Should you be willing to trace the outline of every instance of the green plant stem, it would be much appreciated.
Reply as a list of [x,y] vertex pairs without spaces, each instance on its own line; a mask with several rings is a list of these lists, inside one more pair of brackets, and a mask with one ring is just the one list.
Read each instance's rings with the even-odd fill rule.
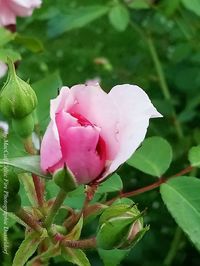
[[181,239],[183,234],[182,230],[177,226],[174,237],[173,239],[168,253],[164,260],[163,264],[164,266],[168,266],[172,265],[172,263],[175,257],[180,246]]
[[[155,66],[156,71],[158,75],[161,89],[165,98],[167,101],[172,102],[170,91],[166,81],[163,69],[158,55],[157,52],[156,48],[150,35],[149,35],[147,39],[147,41],[151,56]],[[175,111],[173,107],[172,117],[176,129],[177,135],[180,139],[183,138],[183,134],[181,126],[179,121],[177,118],[176,112]]]
[[171,97],[169,89],[165,78],[161,63],[158,56],[155,46],[151,37],[152,36],[148,36],[147,39],[147,41],[151,56],[155,66],[159,79],[161,88],[164,96],[166,100],[167,100],[171,101]]
[[26,212],[22,207],[21,209],[16,212],[15,215],[18,217],[31,228],[36,231],[40,233],[42,233],[43,229],[42,228],[35,218],[31,215]]
[[96,239],[94,236],[94,238],[79,240],[66,240],[62,241],[62,245],[66,247],[78,249],[83,249],[96,248]]
[[95,248],[97,244],[96,242],[96,238],[94,237],[88,239],[76,240],[71,240],[65,239],[65,236],[59,234],[55,234],[53,237],[53,242],[55,243],[60,242],[60,244],[64,247],[66,247],[78,249],[82,249]]
[[50,227],[53,222],[54,219],[58,211],[65,199],[67,194],[64,190],[60,189],[60,190],[50,210],[46,218],[44,223],[47,229]]
[[[143,31],[141,27],[140,27],[132,21],[131,21],[130,25],[142,38],[147,44],[149,48],[150,54],[152,58],[157,74],[159,79],[160,87],[162,91],[164,97],[167,101],[172,102],[172,98],[170,92],[164,73],[161,62],[158,55],[157,51],[151,36]],[[173,107],[173,110],[172,116],[178,138],[180,138],[180,140],[183,136],[183,132],[179,121],[177,118],[176,112],[175,111]]]

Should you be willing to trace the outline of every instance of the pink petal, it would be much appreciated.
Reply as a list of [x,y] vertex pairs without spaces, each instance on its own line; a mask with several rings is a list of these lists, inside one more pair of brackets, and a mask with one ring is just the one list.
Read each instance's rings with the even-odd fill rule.
[[139,146],[144,139],[149,123],[149,119],[155,117],[162,117],[162,115],[158,113],[145,92],[137,86],[126,84],[113,87],[109,94],[110,101],[113,101],[119,107],[120,115],[119,126],[118,128],[119,132],[118,137],[120,145],[119,151],[117,155],[111,164],[108,170],[104,175],[104,177],[109,174],[113,172],[132,155]]
[[101,136],[104,140],[106,144],[107,148],[107,160],[111,160],[115,157],[117,153],[119,148],[119,144],[116,138],[116,134],[118,118],[119,114],[118,110],[112,100],[101,88],[98,84],[94,85],[76,85],[71,88],[71,93],[73,96],[76,104],[73,105],[72,108],[68,108],[69,112],[80,114],[93,124],[97,126],[101,129]]
[[7,1],[4,1],[0,0],[0,26],[5,26],[11,24],[15,24],[16,22],[16,17],[15,15],[9,7],[7,3],[5,2]]
[[45,172],[47,172],[49,169],[50,168],[56,164],[61,160],[62,156],[61,148],[60,144],[59,137],[56,125],[54,121],[51,121],[46,131],[41,144],[41,148],[40,152],[41,156],[41,169]]
[[23,16],[28,16],[32,15],[33,10],[36,8],[40,7],[41,3],[42,3],[41,0],[7,0],[7,3],[9,7],[13,12],[16,16],[20,16],[25,17]]
[[105,165],[105,158],[99,155],[97,151],[98,151],[97,147],[99,142],[99,130],[91,126],[84,127],[81,126],[77,127],[73,127],[69,128],[66,132],[66,136],[64,149],[65,149],[64,159],[68,167],[72,171],[76,178],[79,184],[85,184],[90,182],[99,176],[103,170]]
[[71,97],[70,91],[68,87],[62,87],[59,94],[55,99],[51,100],[50,105],[50,115],[51,119],[55,120],[55,114],[61,112],[61,111],[66,109],[66,105],[67,107],[71,107],[72,106],[74,101],[72,95]]
[[[69,94],[69,90],[67,87],[63,87],[58,97],[53,100],[51,100],[50,107],[50,113],[51,121],[46,131],[41,144],[41,168],[45,173],[48,169],[52,172],[57,169],[56,166],[61,164],[60,160],[62,159],[62,154],[59,135],[58,130],[56,123],[56,114],[60,112],[64,109],[65,105],[66,102],[71,99]],[[59,125],[62,125],[62,122],[59,122]]]

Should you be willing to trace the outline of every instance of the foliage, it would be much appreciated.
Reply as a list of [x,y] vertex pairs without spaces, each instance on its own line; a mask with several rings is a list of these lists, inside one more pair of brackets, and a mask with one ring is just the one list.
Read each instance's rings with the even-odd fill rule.
[[[57,247],[45,253],[42,259],[46,261],[54,254],[48,265],[69,265],[63,262],[62,253],[67,261],[79,265],[89,265],[88,259],[92,265],[104,265],[108,266],[123,265],[142,265],[146,266],[167,265],[199,265],[200,225],[199,169],[200,161],[199,150],[200,138],[199,119],[200,85],[199,70],[200,64],[199,27],[200,5],[198,0],[115,0],[82,1],[78,0],[61,1],[44,0],[42,8],[35,11],[32,17],[18,19],[17,33],[12,33],[0,27],[0,60],[5,62],[8,56],[13,61],[20,61],[16,72],[25,80],[30,79],[30,83],[34,89],[39,101],[34,119],[40,125],[39,134],[43,135],[49,120],[49,100],[57,95],[59,89],[63,84],[69,86],[95,78],[100,78],[102,86],[106,91],[114,85],[124,83],[136,84],[145,89],[163,118],[151,121],[148,137],[132,157],[118,171],[99,186],[91,203],[96,208],[92,217],[87,217],[84,226],[80,228],[82,238],[90,237],[98,229],[98,219],[105,206],[106,200],[110,200],[118,196],[120,192],[138,192],[130,196],[138,205],[140,210],[148,208],[144,218],[146,224],[150,224],[150,229],[138,245],[131,250],[111,250],[86,251],[86,255],[81,249],[66,248],[61,250]],[[42,176],[39,166],[39,157],[27,155],[20,140],[11,129],[8,139],[8,153],[10,160],[6,163],[17,168],[17,173],[25,175],[20,177],[22,205],[30,212],[30,205],[34,203],[33,184],[23,180],[31,177],[29,172]],[[9,244],[9,255],[2,254],[3,266],[10,265],[21,242],[25,261],[32,256],[40,242],[45,240],[46,234],[40,238],[34,238],[35,242],[31,247],[33,233],[27,235],[22,243],[24,235],[22,227],[16,224],[20,220],[9,212],[8,232]],[[85,199],[83,185],[69,194],[63,204],[69,208],[61,208],[56,217],[57,222],[68,216],[72,208],[81,209]],[[49,176],[43,176],[47,186],[46,199],[53,199],[59,190],[52,181],[48,181]],[[156,183],[155,189],[161,185],[159,194],[158,189],[139,194],[138,189],[150,186]],[[0,165],[2,165],[4,139],[0,137]],[[40,219],[42,215],[39,211],[35,215]],[[0,80],[2,88],[6,78]],[[131,204],[129,199],[121,199],[117,201],[127,201]],[[7,120],[1,113],[0,120]],[[176,174],[180,177],[165,178]],[[187,170],[191,172],[191,176],[186,176]],[[19,260],[19,249],[15,262]],[[3,244],[3,236],[1,231],[0,238]],[[3,222],[0,217],[0,228]]]

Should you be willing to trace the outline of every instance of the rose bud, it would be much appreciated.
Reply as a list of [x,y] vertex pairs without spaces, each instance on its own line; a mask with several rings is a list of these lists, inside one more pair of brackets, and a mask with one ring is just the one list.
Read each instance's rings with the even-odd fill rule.
[[78,184],[87,184],[93,181],[99,182],[112,173],[134,153],[145,137],[150,118],[161,116],[154,107],[145,92],[137,86],[127,84],[115,86],[108,94],[104,92],[98,84],[93,85],[79,85],[73,86],[70,90],[67,86],[62,88],[58,97],[51,101],[50,113],[51,121],[42,140],[41,147],[41,168],[46,173],[48,172],[52,174],[57,170],[62,168],[66,165],[73,175]]
[[13,129],[23,138],[29,136],[32,132],[34,127],[34,123],[32,113],[36,107],[37,103],[37,98],[35,93],[31,86],[16,75],[14,64],[8,58],[9,74],[7,80],[4,86],[0,92],[0,110],[2,114],[12,119]]
[[5,26],[13,24],[16,24],[16,17],[18,16],[22,17],[31,16],[34,9],[40,7],[41,3],[41,0],[28,0],[24,1],[20,0],[1,0],[0,3],[0,26]]
[[97,235],[97,246],[103,249],[109,250],[114,248],[123,249],[127,249],[131,247],[137,243],[143,236],[148,229],[148,227],[143,228],[143,220],[142,215],[137,208],[136,205],[132,206],[125,204],[120,204],[118,205],[110,206],[104,211],[100,218],[99,223],[99,229]]

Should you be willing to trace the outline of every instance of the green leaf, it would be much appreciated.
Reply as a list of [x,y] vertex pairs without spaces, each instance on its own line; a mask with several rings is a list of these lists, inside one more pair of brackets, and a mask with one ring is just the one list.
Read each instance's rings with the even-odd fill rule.
[[23,266],[28,260],[35,252],[37,250],[38,246],[43,239],[47,236],[46,230],[44,228],[44,233],[43,235],[39,235],[38,233],[33,231],[33,232],[28,233],[28,234],[23,241],[20,246],[18,250],[15,255],[12,266]]
[[129,251],[130,250],[121,250],[117,249],[109,250],[98,249],[98,252],[102,260],[103,260],[104,266],[115,266],[120,265],[120,262],[128,255]]
[[42,42],[38,39],[33,37],[20,35],[18,32],[15,39],[15,43],[16,42],[23,45],[25,47],[31,51],[34,52],[34,53],[43,51],[44,49]]
[[80,237],[83,225],[83,217],[82,215],[78,222],[71,231],[65,238],[65,239],[72,240],[78,240]]
[[188,236],[199,251],[200,249],[200,191],[200,180],[194,177],[181,176],[179,177],[170,179],[165,183],[161,185],[161,192],[162,198],[166,205],[169,211],[177,223]]
[[33,89],[34,89],[39,100],[37,108],[37,113],[39,118],[39,122],[40,126],[43,131],[45,130],[49,122],[50,101],[51,99],[56,97],[58,93],[58,89],[62,86],[62,82],[60,76],[58,72],[56,72],[52,74],[37,82],[32,84]]
[[90,266],[90,263],[85,254],[81,249],[62,248],[62,255],[65,259],[66,260],[71,263],[79,266]]
[[169,143],[164,139],[160,137],[150,137],[152,138],[147,138],[143,143],[141,147],[137,150],[127,162],[129,165],[134,167],[141,171],[150,175],[160,177],[169,167],[172,160],[172,149]]
[[148,0],[132,0],[132,2],[131,0],[129,4],[128,2],[128,6],[131,8],[136,9],[146,9],[150,8],[150,1]]
[[1,48],[0,51],[0,60],[4,62],[7,62],[7,59],[8,57],[13,61],[21,60],[21,55],[17,52],[13,51],[15,50],[9,49],[5,49]]
[[198,0],[182,0],[182,3],[185,7],[186,8],[191,11],[195,13],[196,15],[200,16],[200,1]]
[[15,38],[15,34],[14,34],[2,27],[0,27],[0,46],[2,46],[13,40]]
[[196,167],[200,167],[200,145],[197,146],[193,147],[192,147],[189,152],[188,157],[189,160],[191,164],[191,166]]
[[47,251],[43,252],[43,253],[38,255],[35,257],[25,265],[27,266],[31,266],[35,265],[34,262],[35,264],[37,260],[41,261],[42,264],[44,262],[44,265],[46,265],[45,262],[49,260],[50,258],[54,257],[54,258],[59,255],[60,255],[61,251],[60,250],[59,241],[56,245],[52,245],[48,246],[48,247]]
[[23,144],[20,138],[13,132],[9,132],[9,135],[5,138],[4,138],[0,136],[0,159],[3,159],[5,155],[4,153],[6,149],[6,152],[8,152],[8,157],[9,157],[14,154],[15,154],[15,157],[24,156],[28,155],[27,154],[27,152],[25,152]]
[[72,9],[67,12],[69,13],[59,15],[49,21],[48,35],[51,37],[55,37],[67,31],[74,29],[80,28],[86,25],[100,17],[107,13],[109,9],[109,7],[105,6],[99,6],[93,5],[95,6],[79,7],[75,8],[77,9]]
[[165,14],[168,16],[174,15],[173,14],[178,8],[180,4],[181,0],[172,0],[174,1],[163,0],[160,5],[160,7],[163,11],[164,9]]
[[111,8],[110,12],[109,13],[109,19],[111,24],[116,30],[120,31],[124,31],[127,27],[130,19],[129,14],[129,13],[128,9],[124,6],[120,4]]
[[18,171],[20,172],[28,172],[33,173],[42,177],[49,178],[51,177],[47,175],[46,175],[41,171],[40,164],[40,156],[35,155],[33,156],[29,156],[13,158],[9,158],[9,159],[5,161],[1,159],[0,160],[0,166],[3,165],[7,165],[12,166],[20,170]]
[[[26,202],[29,201],[30,202],[32,206],[37,206],[38,202],[37,203],[37,198],[33,181],[32,177],[28,174],[19,174],[18,176],[20,181],[22,184],[22,186],[20,188],[20,193],[21,199],[22,199],[22,205],[28,206],[30,205]],[[27,204],[23,204],[24,203],[26,203]]]
[[123,185],[122,181],[119,175],[118,174],[114,174],[105,181],[100,184],[96,192],[97,193],[106,193],[118,191],[122,190],[123,186]]

